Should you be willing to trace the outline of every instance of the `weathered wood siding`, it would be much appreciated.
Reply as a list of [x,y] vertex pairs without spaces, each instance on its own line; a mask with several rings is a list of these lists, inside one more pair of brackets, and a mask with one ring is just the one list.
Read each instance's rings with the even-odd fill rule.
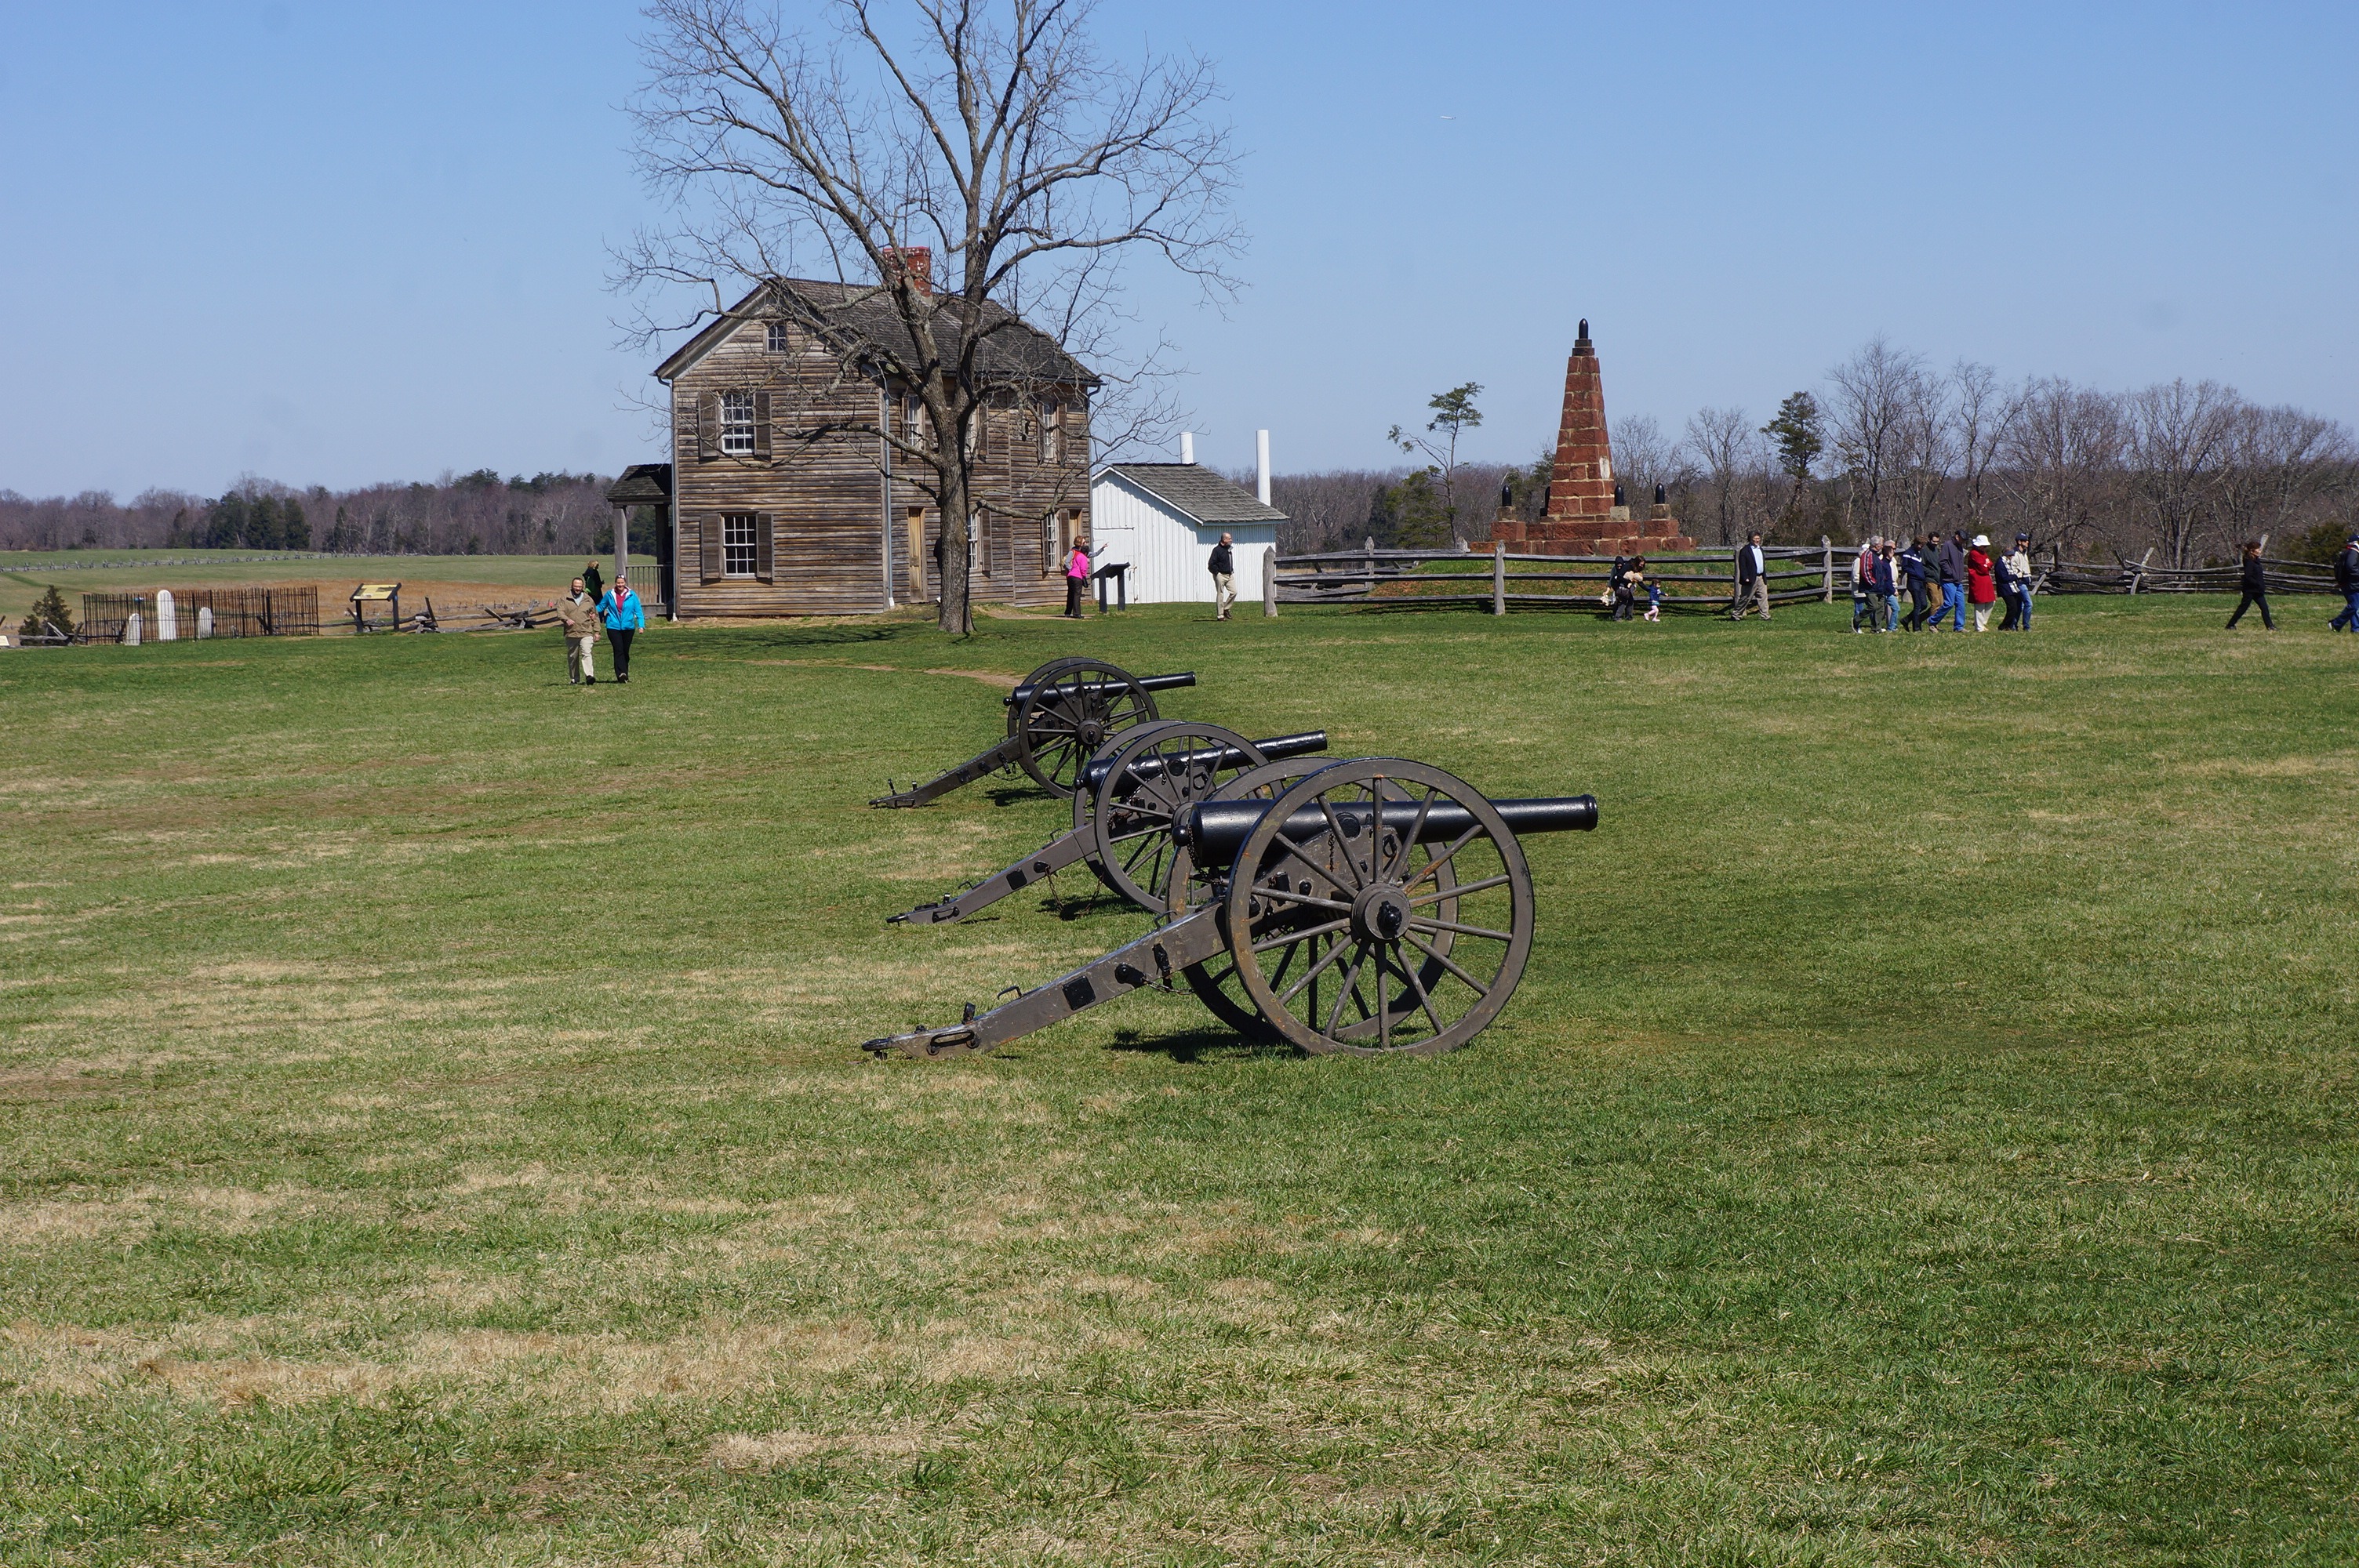
[[[813,431],[832,423],[905,418],[897,388],[882,396],[875,382],[841,372],[833,357],[792,331],[783,351],[771,350],[766,322],[747,321],[679,374],[671,385],[675,509],[679,528],[678,600],[681,617],[879,613],[891,604],[939,599],[940,576],[932,553],[941,519],[920,488],[902,477],[886,478],[885,444],[872,436]],[[1013,405],[989,410],[987,436],[974,463],[974,487],[985,504],[984,536],[970,580],[973,600],[1038,607],[1062,603],[1063,585],[1055,541],[1045,538],[1042,518],[1067,514],[1066,535],[1087,529],[1089,437],[1085,405],[1077,395],[1066,408],[1061,458],[1045,462],[1038,419]],[[769,519],[767,577],[711,579],[723,515],[741,512]],[[716,422],[723,392],[756,394],[756,451],[745,455],[722,453]]]

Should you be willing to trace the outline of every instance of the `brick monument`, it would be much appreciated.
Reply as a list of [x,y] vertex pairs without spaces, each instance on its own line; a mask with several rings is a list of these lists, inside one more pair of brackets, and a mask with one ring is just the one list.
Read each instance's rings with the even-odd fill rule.
[[1565,556],[1609,556],[1693,550],[1697,542],[1684,535],[1658,491],[1654,503],[1638,518],[1623,500],[1614,474],[1599,362],[1584,319],[1569,360],[1560,426],[1544,519],[1530,524],[1502,511],[1488,539],[1473,542],[1478,550],[1503,542],[1510,552]]

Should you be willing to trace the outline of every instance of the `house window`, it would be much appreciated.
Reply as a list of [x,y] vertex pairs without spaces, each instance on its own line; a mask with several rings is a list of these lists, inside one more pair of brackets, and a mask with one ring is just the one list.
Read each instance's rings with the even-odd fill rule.
[[1041,573],[1044,577],[1056,575],[1060,568],[1061,559],[1064,553],[1061,541],[1062,532],[1062,513],[1052,513],[1043,516],[1040,523],[1040,542]]
[[788,324],[780,320],[772,320],[766,324],[766,347],[768,351],[781,353],[789,351],[792,346]]
[[1063,410],[1061,404],[1052,401],[1046,405],[1042,412],[1040,454],[1043,463],[1058,464],[1062,462],[1064,448]]
[[755,449],[755,394],[750,391],[725,391],[721,394],[721,449],[724,454],[751,456]]
[[913,392],[906,395],[903,401],[902,427],[905,438],[922,447],[931,447],[930,417],[919,395]]
[[722,520],[723,568],[725,578],[753,578],[756,570],[756,514],[724,514]]
[[981,511],[970,512],[968,525],[968,552],[971,573],[988,578],[992,575],[989,551],[985,542],[985,527]]

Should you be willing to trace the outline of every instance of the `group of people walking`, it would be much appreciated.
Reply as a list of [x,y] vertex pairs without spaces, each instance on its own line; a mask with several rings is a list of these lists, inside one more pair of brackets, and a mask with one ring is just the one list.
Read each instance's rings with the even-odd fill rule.
[[[1871,539],[1863,548],[1854,580],[1854,631],[1964,631],[1967,611],[1971,609],[1975,633],[1989,631],[1991,614],[2004,606],[2001,632],[2030,629],[2038,584],[2029,557],[2029,534],[2017,533],[2010,548],[2001,549],[1984,534],[1969,538],[1962,529],[1944,537],[1936,531],[1902,542],[1890,538]],[[1898,615],[1898,594],[1905,590],[1910,601],[1908,615]]]
[[629,585],[627,572],[619,572],[611,589],[605,589],[598,563],[592,559],[571,583],[569,595],[556,602],[556,609],[566,648],[569,682],[578,686],[595,686],[594,648],[602,638],[609,644],[613,680],[617,684],[628,683],[631,646],[636,632],[646,626],[642,602]]
[[[1999,550],[1985,534],[1969,538],[1962,529],[1944,537],[1936,531],[1908,539],[1872,536],[1862,547],[1852,569],[1853,633],[1965,630],[1967,611],[1972,609],[1974,632],[1989,631],[1990,616],[2003,605],[2002,631],[2027,630],[2031,624],[2037,584],[2029,556],[2029,535],[2018,532],[2010,549]],[[1755,532],[1735,552],[1735,586],[1729,611],[1733,622],[1756,610],[1765,622],[1771,618],[1768,565],[1762,533]],[[1908,614],[1901,615],[1898,601],[1905,591],[1910,603]]]

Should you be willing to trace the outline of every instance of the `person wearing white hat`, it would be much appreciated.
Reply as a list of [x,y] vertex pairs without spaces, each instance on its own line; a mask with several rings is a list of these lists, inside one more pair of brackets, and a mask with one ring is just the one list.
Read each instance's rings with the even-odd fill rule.
[[1989,619],[1998,598],[1991,557],[1989,553],[1990,542],[1987,535],[1976,535],[1966,556],[1967,597],[1973,607],[1975,632],[1987,632]]

